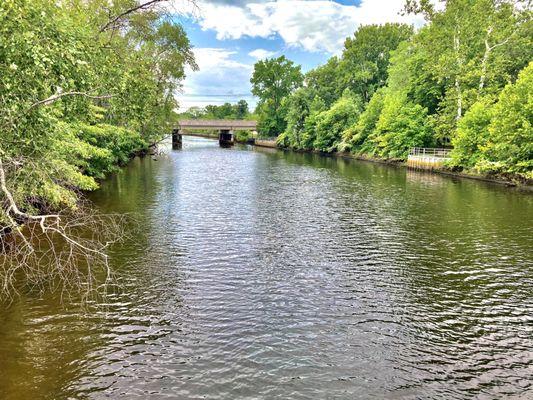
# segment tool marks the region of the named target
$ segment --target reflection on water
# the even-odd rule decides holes
[[[532,196],[479,182],[456,180],[369,163],[246,147],[220,149],[215,141],[187,138],[182,149],[154,159],[135,160],[121,173],[105,182],[92,199],[103,212],[136,212],[141,225],[127,243],[114,249],[113,263],[120,289],[110,294],[95,312],[85,312],[72,302],[62,305],[58,293],[26,294],[0,310],[0,399],[200,398],[219,399],[269,398],[292,399],[411,398],[415,399],[526,398],[533,395],[533,262]]]

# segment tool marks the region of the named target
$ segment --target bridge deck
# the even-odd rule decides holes
[[[257,127],[257,122],[250,120],[180,120],[178,124],[179,129],[204,129],[227,130],[255,130]]]

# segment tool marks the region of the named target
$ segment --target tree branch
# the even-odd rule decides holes
[[[504,40],[491,46],[489,43],[489,38],[493,31],[493,27],[489,26],[486,33],[485,42],[485,50],[484,55],[482,59],[481,66],[481,72],[480,79],[478,87],[478,97],[481,96],[481,92],[482,92],[485,84],[487,72],[487,65],[491,52],[495,49],[508,43],[509,41],[517,31],[515,30]]]
[[[129,9],[116,16],[113,18],[100,28],[100,33],[103,32],[116,23],[121,19],[126,16],[132,13],[145,8],[149,7],[154,4],[166,1],[169,1],[167,0],[151,0],[144,3],[142,3],[135,7]]]
[[[94,216],[88,216],[85,209],[77,218],[64,220],[59,214],[51,214],[33,215],[20,209],[13,194],[9,189],[3,157],[0,157],[0,212],[8,229],[7,233],[13,233],[13,241],[7,236],[0,236],[0,297],[9,296],[11,290],[17,292],[14,286],[15,272],[21,269],[25,271],[25,278],[38,285],[45,280],[53,280],[56,276],[66,285],[74,284],[78,288],[85,288],[87,295],[93,290],[92,284],[97,281],[93,270],[94,265],[102,266],[105,273],[105,282],[101,287],[105,288],[110,281],[111,273],[108,255],[104,252],[109,245],[118,241],[122,232],[118,220],[110,216],[97,221]],[[105,231],[109,240],[84,237],[78,230],[81,227],[85,229],[92,228],[98,236]],[[86,272],[82,271],[79,267],[86,267]]]
[[[107,99],[112,97],[115,95],[91,95],[84,92],[73,91],[71,92],[66,92],[53,95],[43,100],[41,100],[33,104],[28,108],[27,112],[31,111],[32,109],[41,105],[47,105],[52,103],[63,97],[70,96],[81,96],[86,97],[92,99]]]
[[[38,222],[41,229],[42,233],[54,232],[61,236],[66,241],[72,245],[88,252],[91,252],[96,254],[107,260],[107,255],[99,250],[87,247],[71,238],[64,232],[56,227],[45,224],[48,219],[53,219],[57,227],[60,221],[60,217],[58,214],[36,215],[31,215],[20,210],[17,205],[13,196],[9,189],[8,189],[2,160],[0,157],[0,188],[6,197],[9,204],[6,211],[6,215],[9,217],[14,228],[18,228],[18,224],[12,219],[11,214],[13,214],[20,219],[27,221],[31,221]]]

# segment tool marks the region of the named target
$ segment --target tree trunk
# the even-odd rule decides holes
[[[462,102],[463,104],[460,76],[462,69],[462,60],[459,53],[460,45],[460,40],[457,33],[454,36],[454,50],[456,53],[457,65],[457,69],[455,81],[455,86],[457,97],[457,109],[456,120],[458,121],[462,116]]]
[[[492,26],[487,29],[487,34],[485,40],[485,52],[481,64],[481,72],[479,85],[478,92],[479,97],[484,88],[486,81],[488,60],[492,51],[497,47],[505,45],[511,38],[515,32],[514,30],[506,39],[499,43],[491,45],[489,43],[489,38],[493,30]]]
[[[482,90],[483,90],[485,84],[487,69],[487,64],[490,53],[492,49],[489,44],[489,37],[492,32],[493,28],[489,27],[487,30],[487,34],[485,40],[485,51],[482,59],[481,66],[481,72],[479,84],[478,95],[481,95]]]

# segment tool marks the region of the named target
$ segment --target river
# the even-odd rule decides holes
[[[62,300],[58,293],[24,293],[0,309],[0,399],[370,399],[533,399],[533,195],[477,181],[455,179],[366,162],[240,146],[222,150],[216,141],[185,137],[183,150],[132,161],[124,170],[104,182],[90,197],[100,211],[133,213],[138,223],[125,243],[112,249],[112,260],[117,286],[95,307],[80,306],[76,299]]]

